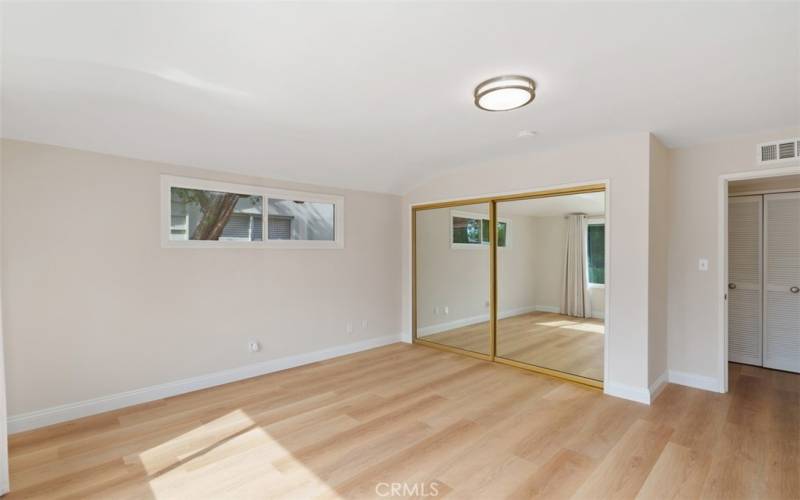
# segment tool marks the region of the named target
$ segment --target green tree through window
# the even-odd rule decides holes
[[[490,236],[489,231],[490,223],[489,219],[483,218],[475,218],[463,217],[454,215],[452,218],[452,243],[457,244],[489,244]],[[497,238],[499,247],[506,247],[507,241],[508,223],[498,221],[497,226]]]
[[[588,271],[589,283],[596,284],[605,284],[605,279],[604,275],[605,269],[605,228],[604,224],[589,224],[587,231],[587,249]]]

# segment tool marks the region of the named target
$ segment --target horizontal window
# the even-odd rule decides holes
[[[451,244],[452,248],[482,248],[489,245],[490,235],[489,231],[490,223],[489,216],[453,210],[451,213]],[[510,220],[506,219],[498,219],[497,226],[497,237],[498,247],[505,248],[510,246]]]
[[[275,190],[258,186],[238,185],[171,176],[162,176],[162,245],[173,247],[260,247],[283,248],[343,248],[343,196]]]

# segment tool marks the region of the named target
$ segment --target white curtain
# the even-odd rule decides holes
[[[585,254],[585,215],[568,215],[567,219],[565,260],[562,275],[563,290],[560,307],[562,314],[580,317],[590,317],[591,309]]]

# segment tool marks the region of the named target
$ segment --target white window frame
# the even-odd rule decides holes
[[[449,234],[448,238],[452,249],[485,249],[489,248],[489,242],[484,242],[482,231],[483,226],[481,222],[480,244],[466,243],[457,243],[453,242],[454,219],[456,217],[482,220],[486,220],[490,222],[489,216],[484,214],[457,210],[450,210]],[[506,246],[498,246],[499,251],[511,248],[512,237],[511,220],[506,218],[501,218],[497,217],[497,222],[501,222],[506,224]]]
[[[586,276],[586,280],[588,288],[605,289],[606,285],[605,283],[593,283],[589,281],[589,266],[588,243],[588,229],[590,225],[606,225],[605,218],[600,216],[588,216],[584,218],[583,226],[584,244],[584,259]]]
[[[344,249],[344,196],[336,195],[284,190],[260,186],[228,183],[201,179],[168,175],[161,175],[161,247],[166,248],[261,248],[284,249]],[[209,240],[170,240],[171,220],[171,191],[172,187],[235,193],[262,197],[263,202],[262,213],[262,233],[263,241]],[[307,202],[334,204],[334,240],[268,240],[268,210],[270,198],[279,199],[299,200]]]
[[[172,222],[172,215],[170,212],[170,221],[169,219],[170,227],[169,229],[170,233],[168,236],[172,235],[172,229],[182,230],[186,231],[186,236],[188,240],[189,234],[189,215],[175,216],[178,217],[183,217],[184,221],[183,227],[176,228]]]

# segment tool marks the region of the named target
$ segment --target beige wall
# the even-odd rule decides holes
[[[562,215],[552,217],[536,217],[536,240],[535,244],[536,264],[535,303],[540,309],[553,308],[560,309],[560,298],[563,290],[562,277],[564,264],[566,237],[566,220]]]
[[[472,164],[451,174],[425,182],[404,197],[403,318],[405,335],[410,339],[410,284],[409,280],[410,252],[409,222],[412,204],[544,188],[561,185],[586,183],[606,179],[610,181],[610,202],[607,208],[610,243],[610,282],[607,290],[610,307],[608,326],[609,357],[606,390],[613,393],[634,392],[637,398],[646,392],[648,384],[648,262],[649,160],[650,138],[646,132],[585,142],[556,150],[531,153]]]
[[[721,369],[719,362],[721,356],[719,338],[720,325],[718,315],[719,298],[718,223],[718,193],[720,175],[768,169],[756,164],[756,144],[800,135],[800,129],[795,128],[737,137],[714,143],[689,148],[669,150],[669,226],[668,363],[670,371],[695,377],[703,377],[715,380]],[[709,271],[698,271],[698,260],[701,256],[709,259]],[[782,166],[799,164],[794,162]]]
[[[212,172],[15,141],[3,141],[3,278],[9,413],[13,415],[306,352],[399,333],[399,253],[400,197],[322,188]],[[163,173],[345,195],[345,248],[341,250],[209,249],[160,248],[160,177]],[[252,339],[262,342],[262,352],[249,354],[246,343]],[[348,320],[354,323],[353,335],[345,333]]]
[[[649,217],[650,221],[649,236],[649,287],[648,296],[649,310],[648,363],[649,383],[651,387],[657,382],[663,383],[666,379],[667,371],[667,309],[668,275],[667,265],[669,218],[668,207],[668,176],[667,149],[651,134],[650,141],[650,196]]]
[[[5,362],[4,345],[4,330],[3,326],[4,320],[2,301],[2,284],[3,266],[0,264],[0,495],[7,493],[9,489],[8,453],[7,432],[7,415],[6,392]],[[3,175],[1,167],[0,170],[0,262],[2,262],[2,242],[3,238],[2,215],[2,181]],[[2,156],[2,150],[3,146],[2,141],[0,141],[0,159]]]

